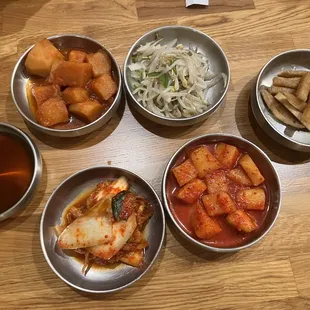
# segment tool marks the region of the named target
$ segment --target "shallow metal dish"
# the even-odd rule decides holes
[[[224,253],[239,251],[253,245],[259,241],[270,231],[276,220],[280,211],[282,194],[281,191],[280,179],[272,163],[266,154],[259,148],[256,145],[249,141],[240,137],[228,134],[210,134],[194,138],[179,148],[173,155],[168,163],[163,176],[162,188],[163,200],[165,208],[174,224],[183,237],[187,239],[195,245],[210,251]],[[207,245],[190,236],[179,224],[170,208],[166,190],[168,174],[171,173],[170,171],[183,151],[190,147],[202,144],[218,143],[220,142],[231,144],[246,151],[253,159],[258,166],[265,178],[267,186],[269,189],[269,201],[270,201],[268,213],[262,228],[257,237],[244,245],[237,247],[221,248]]]
[[[295,69],[300,70],[310,70],[310,50],[303,49],[305,50],[293,50],[282,53],[274,57],[263,67],[258,76],[251,98],[251,103],[254,116],[257,121],[264,131],[272,138],[284,146],[297,151],[310,152],[310,132],[306,130],[298,130],[284,124],[276,119],[265,105],[259,90],[262,85],[271,86],[273,77],[282,71]]]
[[[193,28],[181,26],[168,26],[164,27],[158,28],[147,33],[135,42],[129,51],[124,64],[124,79],[129,101],[137,111],[150,120],[163,125],[172,126],[186,126],[198,123],[204,120],[214,112],[220,105],[223,101],[228,90],[230,78],[230,71],[229,64],[224,52],[218,44],[210,37],[204,33]],[[210,104],[208,109],[203,113],[193,117],[174,119],[158,115],[149,111],[140,104],[132,93],[133,91],[130,74],[128,67],[132,62],[132,55],[140,46],[148,42],[156,40],[157,36],[163,39],[162,43],[164,44],[171,41],[177,37],[179,43],[183,44],[187,49],[189,46],[197,48],[202,53],[207,56],[210,62],[210,71],[216,73],[224,72],[227,76],[227,84],[225,88],[224,86],[223,80],[213,87],[208,91],[207,98]]]
[[[136,281],[144,275],[149,269],[155,260],[162,246],[165,233],[165,220],[163,208],[159,198],[149,183],[137,175],[124,169],[107,166],[89,168],[76,173],[64,181],[58,186],[49,199],[44,209],[41,220],[40,231],[41,246],[46,260],[53,271],[65,282],[76,289],[91,293],[107,293],[123,289]],[[145,256],[145,265],[141,268],[135,268],[122,264],[114,269],[91,268],[85,277],[81,272],[82,264],[74,258],[67,255],[59,248],[55,231],[54,226],[59,224],[62,213],[66,206],[80,193],[86,189],[104,180],[114,180],[121,176],[125,176],[129,181],[134,191],[148,200],[153,205],[154,213],[146,228],[146,236],[149,243]]]
[[[20,211],[27,206],[33,195],[40,181],[42,173],[42,161],[40,153],[36,145],[28,135],[18,128],[12,125],[5,123],[0,122],[0,133],[5,133],[10,134],[16,136],[22,140],[29,149],[29,150],[32,155],[34,169],[33,170],[33,174],[31,182],[27,190],[21,199],[13,206],[9,209],[2,213],[0,213],[0,222],[11,217]]]
[[[49,135],[63,137],[75,137],[90,133],[96,130],[109,121],[117,109],[121,101],[122,87],[122,78],[120,69],[114,57],[103,45],[89,37],[73,34],[64,34],[48,37],[47,39],[51,41],[58,49],[63,49],[74,48],[83,49],[88,52],[96,52],[100,49],[105,50],[111,58],[112,62],[112,69],[115,73],[116,78],[118,85],[118,91],[112,104],[108,110],[99,118],[93,122],[82,127],[74,129],[61,130],[44,127],[37,123],[30,109],[26,92],[26,87],[29,77],[25,69],[24,63],[29,52],[34,46],[29,47],[23,55],[19,59],[14,69],[11,80],[11,94],[16,107],[27,123],[34,128],[39,131]]]

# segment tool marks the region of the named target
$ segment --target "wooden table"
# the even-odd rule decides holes
[[[95,309],[134,309],[138,308],[179,309],[310,309],[310,195],[310,170],[309,155],[299,154],[285,149],[269,139],[248,116],[248,100],[255,76],[263,65],[274,55],[289,49],[309,47],[310,18],[309,1],[273,0],[210,0],[211,6],[207,9],[185,9],[184,0],[18,0],[2,0],[0,4],[1,45],[0,50],[0,121],[8,122],[21,128],[31,135],[41,150],[44,161],[44,172],[40,186],[29,207],[17,217],[0,224],[1,235],[0,264],[0,309]],[[65,284],[50,270],[42,254],[39,239],[39,224],[42,211],[48,198],[59,183],[76,171],[95,165],[105,165],[109,160],[114,165],[132,170],[146,178],[160,194],[162,175],[167,161],[176,149],[191,138],[203,134],[222,132],[240,135],[255,143],[269,155],[278,170],[283,186],[283,204],[280,216],[270,234],[256,246],[232,255],[214,255],[192,247],[178,236],[168,220],[167,236],[162,250],[154,266],[140,281],[121,292],[108,295],[94,296],[76,292]],[[175,24],[192,26],[212,36],[225,51],[230,62],[232,78],[225,105],[202,124],[184,129],[171,129],[157,126],[143,119],[123,104],[118,113],[105,127],[87,136],[69,140],[63,140],[31,134],[14,106],[10,94],[10,79],[15,62],[26,48],[41,38],[60,33],[77,33],[90,36],[106,45],[122,65],[128,49],[141,35],[155,27]]]

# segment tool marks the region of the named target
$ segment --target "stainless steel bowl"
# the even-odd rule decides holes
[[[212,114],[220,105],[223,101],[228,90],[230,78],[230,71],[229,64],[224,52],[218,44],[209,36],[202,32],[192,28],[181,26],[168,26],[164,27],[158,28],[147,33],[135,42],[129,51],[124,64],[124,79],[129,101],[138,112],[151,121],[164,125],[171,126],[186,126],[198,123],[204,120]],[[163,38],[162,44],[164,44],[177,38],[179,43],[183,44],[187,48],[190,46],[198,49],[202,53],[208,57],[210,66],[210,71],[216,73],[224,72],[227,76],[227,84],[225,88],[223,81],[214,86],[208,91],[206,99],[209,101],[210,105],[208,109],[203,113],[193,117],[174,119],[158,115],[149,111],[140,104],[132,93],[133,92],[132,81],[128,67],[132,62],[132,55],[140,46],[148,42],[156,40],[157,37]]]
[[[91,293],[107,293],[123,289],[141,278],[150,268],[154,262],[162,246],[165,233],[165,218],[163,208],[159,198],[149,183],[137,175],[124,169],[108,166],[101,166],[83,170],[71,176],[60,184],[53,193],[49,199],[44,209],[41,220],[40,231],[41,246],[46,260],[53,271],[65,282],[76,289]],[[82,273],[82,263],[64,253],[59,247],[57,243],[57,238],[54,227],[59,224],[62,213],[66,206],[80,193],[86,189],[104,180],[114,180],[121,176],[127,177],[132,186],[131,188],[138,194],[146,198],[152,205],[154,209],[154,213],[146,228],[146,237],[149,243],[148,247],[145,254],[145,265],[141,268],[135,268],[125,265],[121,265],[113,269],[101,269],[91,268],[85,277]]]
[[[73,48],[82,49],[88,52],[96,52],[100,49],[105,50],[110,56],[112,60],[112,69],[115,73],[116,78],[118,85],[118,91],[112,104],[108,110],[99,118],[93,122],[82,127],[75,129],[60,130],[44,127],[37,123],[34,116],[31,111],[28,103],[26,91],[26,85],[29,79],[29,77],[25,69],[25,61],[29,52],[34,46],[29,47],[23,55],[19,59],[14,69],[11,80],[11,94],[16,107],[27,123],[34,128],[39,131],[49,135],[61,137],[75,137],[90,133],[96,130],[109,121],[117,109],[121,101],[122,89],[122,78],[120,69],[114,57],[103,45],[89,37],[73,34],[64,34],[49,37],[48,39],[59,49],[64,49]]]
[[[184,237],[195,245],[210,251],[222,253],[235,252],[244,249],[253,245],[259,241],[270,231],[276,220],[280,211],[282,194],[281,191],[280,179],[271,161],[265,153],[253,143],[240,137],[228,134],[209,134],[192,139],[177,150],[169,161],[164,173],[162,187],[163,200],[165,208],[174,224],[183,237]],[[167,190],[166,192],[168,175],[171,173],[171,169],[175,164],[178,158],[182,155],[185,150],[203,144],[218,143],[220,142],[231,144],[246,151],[253,159],[258,166],[265,178],[268,190],[269,200],[269,210],[262,229],[258,233],[257,237],[244,245],[236,247],[223,248],[207,245],[190,236],[181,226],[175,217],[172,211],[167,198]]]
[[[28,135],[18,128],[12,125],[5,123],[0,122],[0,133],[4,133],[16,136],[24,142],[26,147],[28,147],[30,154],[32,154],[33,164],[33,174],[31,182],[26,192],[16,204],[9,209],[2,213],[0,213],[0,222],[5,220],[11,217],[20,211],[25,208],[31,199],[40,181],[42,173],[42,161],[41,156],[37,147],[32,140]]]
[[[306,130],[298,130],[284,124],[276,119],[265,105],[259,90],[262,85],[271,86],[272,84],[273,77],[282,71],[295,69],[300,70],[310,70],[310,50],[302,49],[304,50],[293,50],[282,53],[272,58],[261,70],[257,78],[257,80],[251,96],[251,104],[254,116],[261,127],[269,136],[284,146],[297,151],[310,152],[310,132]]]

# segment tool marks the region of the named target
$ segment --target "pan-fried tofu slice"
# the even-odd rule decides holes
[[[60,87],[56,85],[44,85],[40,86],[34,86],[32,89],[32,93],[36,101],[37,105],[38,106],[50,98],[58,96],[60,93]]]
[[[265,179],[264,178],[260,172],[258,168],[252,159],[248,154],[245,154],[240,158],[239,163],[243,169],[244,169],[248,176],[251,180],[254,186],[256,186],[264,182]]]
[[[90,87],[93,92],[97,95],[99,99],[103,100],[107,100],[111,98],[112,96],[116,94],[118,89],[116,84],[112,78],[110,74],[102,74],[102,75],[92,80],[91,84],[90,82]]]
[[[232,181],[240,185],[248,186],[252,186],[253,184],[251,180],[248,176],[243,169],[236,167],[238,168],[233,169],[227,173],[227,177]]]
[[[301,129],[305,127],[279,102],[265,89],[261,89],[261,94],[265,103],[275,117],[282,122],[287,125],[289,125],[295,128]]]
[[[240,209],[228,215],[226,219],[227,219],[228,223],[233,226],[239,231],[246,232],[244,233],[249,233],[257,229],[257,225],[255,221],[246,213],[242,210]]]
[[[56,98],[51,98],[41,104],[38,108],[36,112],[36,117],[39,124],[46,127],[51,127],[57,124],[69,122],[69,117],[68,112],[66,106],[64,102],[61,98],[55,97]]]
[[[295,88],[293,89],[297,88],[298,85],[300,80],[300,77],[293,77],[291,78],[281,77],[276,76],[273,80],[273,85],[282,87]]]
[[[240,154],[239,150],[234,146],[227,144],[223,143],[219,143],[216,147],[216,153],[220,162],[225,166],[229,168],[233,168]]]
[[[218,234],[222,231],[222,229],[218,222],[214,219],[208,216],[208,215],[206,211],[200,203],[198,202],[195,207],[195,209],[191,217],[191,222],[194,229],[195,233],[198,238],[207,240],[213,237]]]
[[[112,242],[106,244],[102,244],[88,248],[89,252],[96,256],[101,258],[107,260],[111,259],[126,243],[133,233],[137,226],[136,216],[135,213],[132,213],[126,222],[125,220],[121,221],[115,222],[112,227],[113,235],[114,238]]]
[[[310,132],[310,104],[308,103],[302,115],[301,120],[302,122],[306,127]]]
[[[87,89],[79,87],[67,87],[63,92],[62,96],[67,105],[71,104],[83,102],[87,101],[89,98],[89,92]]]
[[[79,50],[71,50],[69,54],[68,60],[71,61],[77,62],[81,62],[81,63],[85,62],[87,54],[87,53],[84,52]]]
[[[198,172],[197,171],[193,165],[190,159],[188,159],[176,167],[173,168],[172,171],[179,185],[182,186],[187,183],[189,182],[198,176]]]
[[[198,148],[191,152],[190,156],[189,156],[198,173],[199,178],[204,178],[208,172],[209,173],[210,173],[222,167],[220,163],[211,153],[206,146],[202,146]]]
[[[215,194],[207,195],[202,196],[202,201],[205,208],[209,216],[211,216],[211,217],[220,215],[227,214],[234,212],[236,209],[235,203],[234,202],[228,193],[224,192],[220,192]]]
[[[228,191],[228,181],[226,177],[226,173],[222,170],[217,170],[211,173],[206,175],[205,181],[207,185],[208,192],[209,194],[213,194],[222,191]]]
[[[52,73],[50,77],[52,84],[64,86],[83,87],[89,82],[92,77],[92,68],[90,64],[86,63],[82,63],[70,61],[65,61],[60,63]]]
[[[93,77],[97,77],[103,74],[111,74],[111,68],[112,68],[110,56],[104,51],[99,51],[96,53],[92,54],[88,54],[86,58],[88,63],[90,63],[92,67]]]
[[[247,189],[239,190],[236,194],[236,201],[238,205],[244,209],[251,210],[264,210],[265,208],[266,197],[264,189],[260,188],[253,188],[251,189]]]
[[[207,187],[205,183],[199,179],[195,179],[184,185],[181,189],[179,189],[176,195],[176,197],[182,200],[187,203],[195,203],[206,189],[207,189]]]
[[[70,113],[71,113],[89,122],[93,122],[95,120],[100,117],[103,111],[103,107],[98,101],[94,100],[88,100],[88,101],[77,103],[71,104],[68,109]]]
[[[64,60],[64,57],[58,49],[49,41],[49,40],[45,39],[35,44],[35,45],[31,50],[27,56],[25,63],[26,71],[31,75],[35,75],[43,77],[47,77],[50,73],[51,68],[53,63],[56,61]]]

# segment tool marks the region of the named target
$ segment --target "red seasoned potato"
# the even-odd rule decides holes
[[[205,179],[207,185],[208,193],[211,194],[216,193],[222,191],[227,192],[228,190],[228,184],[226,176],[226,173],[222,170],[217,170],[212,173],[207,175]]]
[[[199,179],[194,179],[185,185],[181,188],[179,190],[176,195],[176,197],[186,202],[187,203],[195,203],[206,189],[207,187],[205,183]]]
[[[191,152],[190,156],[189,156],[198,172],[199,179],[200,178],[204,178],[208,172],[209,173],[210,173],[220,168],[222,166],[221,165],[218,161],[211,153],[206,146],[202,146],[197,149]]]
[[[64,59],[64,57],[56,47],[49,41],[49,40],[45,39],[40,41],[32,48],[27,57],[25,62],[25,66],[27,71],[29,75],[35,75],[43,77],[47,77],[50,73],[52,65],[55,61],[59,61]]]
[[[103,111],[103,107],[98,101],[94,100],[87,100],[89,101],[79,103],[71,104],[68,109],[70,113],[87,120],[89,122],[91,122],[95,120],[101,115]]]
[[[99,52],[92,54],[88,54],[86,58],[87,62],[91,64],[92,66],[92,70],[94,78],[95,77],[97,77],[103,74],[111,74],[111,67],[112,69],[111,63],[111,59],[109,55],[104,51],[99,51]]]
[[[91,65],[87,63],[82,63],[69,61],[61,62],[53,72],[50,78],[51,83],[54,84],[64,86],[84,87],[89,81],[92,77],[92,70]]]
[[[240,154],[239,150],[234,146],[227,144],[223,143],[219,143],[216,147],[216,153],[220,162],[225,166],[228,168],[233,168]]]
[[[61,98],[57,97],[54,97],[49,99],[41,104],[38,108],[36,114],[37,120],[39,124],[46,127],[50,127],[60,123],[65,123],[69,121],[68,111],[64,102]]]
[[[248,154],[245,154],[240,158],[239,163],[243,169],[244,169],[248,176],[251,180],[254,186],[255,185],[256,186],[264,182],[265,179],[264,178],[261,174],[258,168],[254,162]]]
[[[239,190],[236,194],[236,201],[238,205],[245,209],[250,210],[263,210],[265,209],[265,205],[266,197],[264,189],[260,188],[255,188],[251,189],[247,189]]]
[[[239,168],[234,168],[236,169],[233,169],[227,173],[227,177],[232,181],[240,185],[250,186],[254,185],[253,184],[251,180],[248,176],[243,169]]]
[[[178,166],[173,168],[172,171],[179,185],[182,186],[187,183],[189,182],[198,176],[198,172],[197,171],[189,159],[188,159]]]
[[[86,59],[87,53],[84,52],[79,50],[71,50],[69,54],[68,60],[71,61],[83,63]]]
[[[257,225],[255,221],[246,213],[242,210],[240,209],[228,215],[227,218],[228,223],[235,227],[238,230],[247,233],[251,232],[257,229]]]
[[[104,74],[96,78],[90,83],[90,87],[93,92],[102,100],[107,100],[111,97],[116,93],[118,89],[116,84],[112,78],[110,74]]]
[[[208,215],[205,210],[199,202],[195,205],[195,210],[192,215],[191,219],[192,225],[196,234],[198,238],[203,239],[209,239],[218,234],[222,231],[221,227],[217,221],[208,216]]]
[[[87,101],[89,98],[89,92],[87,89],[79,87],[68,87],[63,91],[63,95],[62,96],[67,105],[71,104],[83,102]]]
[[[229,194],[225,192],[220,192],[220,193],[202,196],[202,198],[203,204],[209,216],[214,216],[232,213],[236,210],[236,208],[235,204]]]
[[[43,85],[41,86],[34,86],[32,89],[32,94],[34,97],[38,106],[40,105],[47,100],[52,97],[58,96],[60,93],[60,87],[56,85]]]

